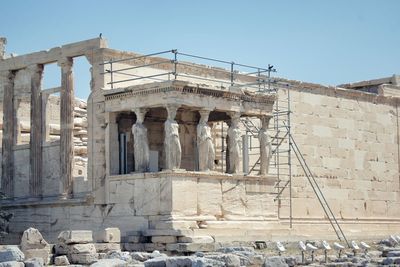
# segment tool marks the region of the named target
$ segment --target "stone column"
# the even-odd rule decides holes
[[[30,170],[29,191],[31,196],[37,197],[42,195],[42,111],[41,90],[41,86],[43,69],[43,65],[35,65],[37,64],[28,67],[31,73],[31,119],[30,123],[31,127],[30,138]]]
[[[2,171],[1,188],[1,192],[8,197],[14,197],[14,160],[13,147],[15,143],[15,138],[14,134],[15,128],[14,96],[14,82],[15,74],[11,71],[6,71],[1,73],[0,72],[0,77],[3,82],[4,97],[3,98],[3,126],[2,149]]]
[[[119,161],[118,163],[119,156],[118,129],[118,125],[116,119],[118,114],[113,112],[111,113],[106,113],[105,118],[106,127],[105,132],[105,138],[106,160],[106,171],[107,175],[115,175],[119,173]]]
[[[147,109],[136,109],[132,111],[134,111],[136,115],[136,123],[132,127],[132,132],[134,140],[134,154],[135,172],[147,172],[149,169],[149,146],[146,127],[143,125],[144,119]]]
[[[263,116],[261,120],[262,125],[258,136],[260,144],[260,175],[267,175],[269,170],[269,165],[272,153],[271,143],[270,142],[268,134],[268,128],[271,117]]]
[[[178,106],[170,105],[166,107],[168,113],[168,117],[166,121],[164,126],[165,138],[164,142],[165,160],[165,168],[169,170],[178,169],[180,168],[181,160],[181,148],[179,136],[179,126],[175,119]]]
[[[229,152],[229,173],[236,174],[240,173],[240,164],[241,144],[240,146],[241,140],[241,133],[239,127],[240,114],[235,112],[230,114],[231,118],[231,124],[228,130],[227,134],[229,138],[229,144],[228,142]]]
[[[210,126],[207,125],[208,121],[210,110],[200,110],[199,112],[200,116],[200,120],[197,129],[197,146],[199,165],[199,171],[208,171],[213,169],[214,167],[215,153],[214,146],[212,141],[211,130]]]
[[[72,181],[74,158],[73,126],[74,97],[73,74],[72,68],[73,62],[72,58],[65,58],[58,63],[61,68],[61,89],[60,132],[60,154],[61,176],[62,193],[63,197],[69,197],[72,193]]]
[[[7,43],[7,39],[3,37],[0,37],[0,60],[4,59],[5,53],[5,46]]]

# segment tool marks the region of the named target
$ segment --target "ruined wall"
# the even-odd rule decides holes
[[[323,187],[324,192],[335,213],[339,218],[348,219],[399,219],[400,192],[399,187],[399,166],[398,119],[397,104],[389,98],[384,98],[373,95],[340,91],[333,92],[333,89],[321,88],[322,89],[292,91],[293,123],[293,134],[302,150],[309,165]],[[317,209],[318,203],[314,200],[310,188],[297,167],[294,182],[295,187],[294,194],[295,198],[294,205],[295,217],[302,218],[317,218],[322,216],[321,209]]]

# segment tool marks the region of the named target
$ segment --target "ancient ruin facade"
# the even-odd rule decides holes
[[[332,87],[281,80],[274,89],[264,70],[249,74],[176,60],[177,51],[171,50],[172,60],[156,55],[145,56],[109,49],[104,39],[97,38],[39,52],[0,60],[0,93],[2,97],[2,167],[1,190],[7,197],[0,205],[14,214],[10,228],[9,240],[16,240],[29,225],[38,228],[48,240],[54,239],[60,231],[69,229],[98,230],[107,227],[119,227],[122,235],[164,236],[168,235],[211,236],[217,241],[232,240],[270,240],[282,235],[292,240],[299,236],[336,237],[300,166],[295,160],[290,161],[291,171],[290,190],[277,185],[276,153],[277,133],[274,114],[279,98],[290,92],[290,131],[344,231],[349,236],[389,234],[399,227],[400,213],[398,97],[399,83],[397,75],[383,80]],[[90,95],[86,103],[74,99],[74,58],[84,56],[91,65]],[[42,88],[41,83],[47,64],[58,62],[60,69],[60,88]],[[255,127],[250,129],[246,121]]]

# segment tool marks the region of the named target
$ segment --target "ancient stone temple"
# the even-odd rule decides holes
[[[4,52],[5,39],[1,39],[0,86],[2,109],[1,192],[7,197],[1,201],[1,207],[13,213],[8,240],[16,240],[29,225],[38,228],[50,242],[63,230],[73,229],[97,231],[106,227],[120,227],[122,236],[168,236],[175,237],[211,236],[215,241],[254,240],[271,240],[279,236],[289,239],[308,236],[335,238],[335,234],[303,171],[301,163],[296,162],[291,150],[292,142],[288,134],[292,135],[332,210],[347,236],[361,236],[367,231],[372,235],[388,234],[400,226],[398,107],[399,80],[397,76],[381,80],[333,87],[276,79],[271,83],[272,67],[260,69],[227,61],[228,67],[211,67],[186,61],[205,59],[173,50],[149,55],[143,55],[109,49],[104,39],[97,38],[26,55],[8,57]],[[90,95],[86,102],[74,99],[74,77],[81,74],[74,72],[74,59],[84,56],[91,65]],[[56,62],[60,68],[60,87],[43,89],[42,81],[46,74],[46,65]],[[282,99],[286,98],[287,111],[281,111]],[[290,120],[283,120],[290,114]]]

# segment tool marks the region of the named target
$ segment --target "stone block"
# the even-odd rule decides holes
[[[121,245],[118,243],[95,243],[94,245],[98,253],[106,253],[112,251],[120,251],[121,249]]]
[[[196,252],[200,251],[203,252],[214,251],[216,247],[215,244],[216,243],[176,243],[174,244],[168,244],[166,245],[166,249],[167,251],[184,252]]]
[[[138,179],[135,181],[134,194],[134,206],[137,215],[158,215],[160,212],[160,179]]]
[[[143,236],[191,236],[193,233],[193,231],[189,230],[181,229],[183,230],[175,230],[169,229],[171,230],[165,229],[149,229],[142,232]]]
[[[172,243],[177,243],[177,237],[175,236],[152,236],[151,240],[153,244],[154,243],[161,243],[165,244]]]
[[[100,241],[106,243],[120,243],[121,241],[121,233],[119,229],[120,228],[106,228],[99,233],[99,237],[98,241]]]
[[[71,254],[94,254],[96,253],[96,249],[94,244],[73,244],[68,246],[68,253]]]
[[[59,242],[67,244],[82,243],[82,244],[87,243],[93,242],[93,236],[92,231],[79,230],[73,230],[71,231],[64,231],[59,234],[58,239]]]
[[[23,261],[25,258],[25,256],[20,249],[16,246],[9,246],[5,248],[0,250],[0,262],[19,261]]]
[[[24,262],[25,266],[26,267],[42,267],[44,266],[44,262],[42,258],[32,258],[30,259],[29,259]]]
[[[145,246],[144,243],[123,243],[122,246],[123,250],[130,251],[143,251],[145,250]]]
[[[94,267],[123,267],[127,266],[127,262],[123,260],[119,259],[102,259],[96,262],[89,266]]]
[[[204,243],[202,244],[209,243],[214,243],[214,241],[213,237],[209,236],[184,236],[182,237],[178,237],[178,242],[181,243]]]
[[[23,234],[21,239],[21,243],[20,243],[22,251],[29,249],[42,249],[49,245],[48,244],[44,239],[41,234],[37,229],[33,228],[27,228],[29,229],[25,230]]]
[[[98,259],[98,258],[97,254],[70,254],[69,257],[70,262],[74,264],[84,264],[88,265],[93,263],[97,261]]]
[[[198,208],[200,215],[207,215],[220,216],[222,213],[221,207],[222,201],[222,192],[221,183],[219,180],[203,179],[199,179],[198,183],[197,188]]]
[[[8,261],[6,262],[0,262],[0,267],[23,267],[26,265],[22,262],[12,261]]]
[[[58,256],[54,258],[54,265],[59,266],[63,266],[70,265],[70,263],[67,257],[68,256],[62,255],[64,256]]]
[[[26,250],[24,251],[25,257],[26,259],[35,258],[39,258],[43,259],[44,264],[49,264],[50,260],[50,248],[49,246],[43,249],[32,249]]]

